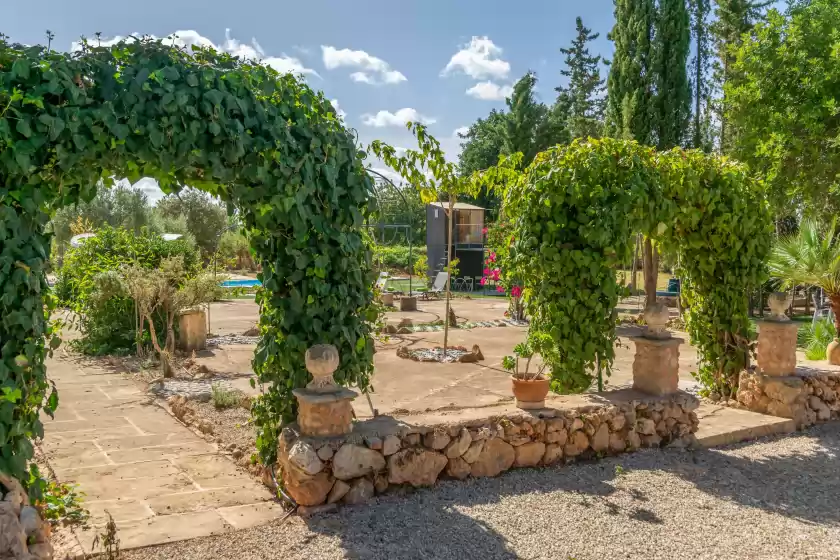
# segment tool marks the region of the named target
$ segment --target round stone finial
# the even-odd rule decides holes
[[[792,294],[785,292],[772,292],[768,298],[768,304],[771,310],[771,320],[786,321],[790,320],[786,314],[786,310],[789,308],[792,301]]]
[[[320,392],[329,392],[337,387],[332,377],[339,364],[339,354],[337,349],[334,345],[324,344],[321,344],[310,347],[305,354],[305,362],[307,370],[313,377],[313,380],[307,385],[307,389]]]
[[[644,335],[646,338],[663,339],[670,338],[670,333],[666,327],[669,317],[669,312],[667,306],[661,302],[656,302],[644,310],[644,318],[647,328]]]

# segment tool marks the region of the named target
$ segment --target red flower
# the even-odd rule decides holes
[[[496,289],[498,293],[503,293],[505,292],[505,288],[501,285],[497,285]]]
[[[511,295],[515,298],[519,298],[521,295],[522,291],[521,287],[517,286],[513,286],[511,289]]]

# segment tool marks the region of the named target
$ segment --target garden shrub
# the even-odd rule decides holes
[[[411,256],[409,256],[409,247],[406,245],[374,245],[374,263],[382,269],[397,269],[401,271],[406,271],[413,269],[419,258],[427,256],[427,250],[425,246],[411,246]]]
[[[754,346],[749,331],[747,292],[765,280],[765,260],[770,248],[772,220],[761,190],[743,166],[721,157],[677,149],[662,153],[634,142],[606,139],[575,142],[544,151],[506,193],[503,211],[515,221],[511,272],[522,279],[532,328],[549,335],[555,343],[558,357],[552,364],[552,389],[561,392],[580,392],[592,386],[597,362],[609,375],[616,340],[614,312],[621,290],[616,281],[616,266],[629,260],[632,250],[627,241],[636,231],[657,238],[666,249],[679,252],[683,303],[687,310],[687,329],[698,350],[700,365],[696,375],[706,389],[731,394]]]
[[[143,268],[154,269],[159,267],[163,259],[178,256],[182,257],[189,275],[195,275],[200,269],[200,256],[195,246],[185,239],[166,241],[159,235],[144,230],[139,236],[125,229],[106,226],[97,231],[95,237],[89,238],[76,248],[72,248],[65,253],[64,263],[57,276],[56,289],[60,304],[69,308],[76,314],[82,337],[73,341],[73,345],[83,353],[96,355],[109,354],[123,354],[131,351],[135,345],[136,322],[134,304],[128,294],[120,290],[119,279],[109,279],[109,274],[115,274],[123,267],[135,263]],[[156,319],[157,332],[163,332],[164,320],[159,315]],[[147,333],[145,342],[149,341]]]

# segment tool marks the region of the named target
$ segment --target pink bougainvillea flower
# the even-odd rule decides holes
[[[489,261],[491,262],[495,262],[496,260],[496,254],[495,252],[491,252],[489,256]]]
[[[485,226],[482,230],[482,234],[486,235],[488,232],[488,228],[486,227]]]
[[[520,286],[513,286],[511,289],[511,294],[514,298],[518,298],[521,296],[522,290]]]
[[[490,274],[491,272],[489,268],[485,268],[483,271],[483,274],[486,276]]]
[[[487,279],[486,277],[482,277],[480,281],[481,286],[482,285],[486,285],[487,281]]]
[[[498,269],[494,269],[492,272],[492,279],[498,281],[500,278],[500,270]]]
[[[505,292],[505,288],[503,286],[499,285],[497,285],[496,289],[498,293],[503,293]]]

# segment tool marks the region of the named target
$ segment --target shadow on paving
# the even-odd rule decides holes
[[[542,469],[537,486],[533,484],[533,469],[512,470],[497,478],[444,481],[431,490],[404,489],[378,498],[369,505],[342,509],[338,514],[319,515],[306,521],[312,532],[339,539],[349,558],[455,558],[512,559],[517,557],[504,538],[489,525],[462,512],[470,507],[496,504],[508,496],[561,492],[576,495],[578,505],[593,509],[593,516],[602,511],[638,522],[660,525],[664,522],[641,490],[617,486],[623,472],[651,470],[674,474],[712,497],[815,524],[832,525],[840,523],[840,478],[826,475],[836,471],[840,444],[840,423],[828,423],[793,436],[813,439],[815,451],[808,454],[776,455],[761,459],[738,457],[739,450],[756,442],[738,444],[721,449],[644,451],[597,461],[583,461],[573,465]],[[612,500],[619,493],[630,494],[623,506]],[[406,535],[398,542],[384,535]],[[703,507],[686,503],[686,507]]]

